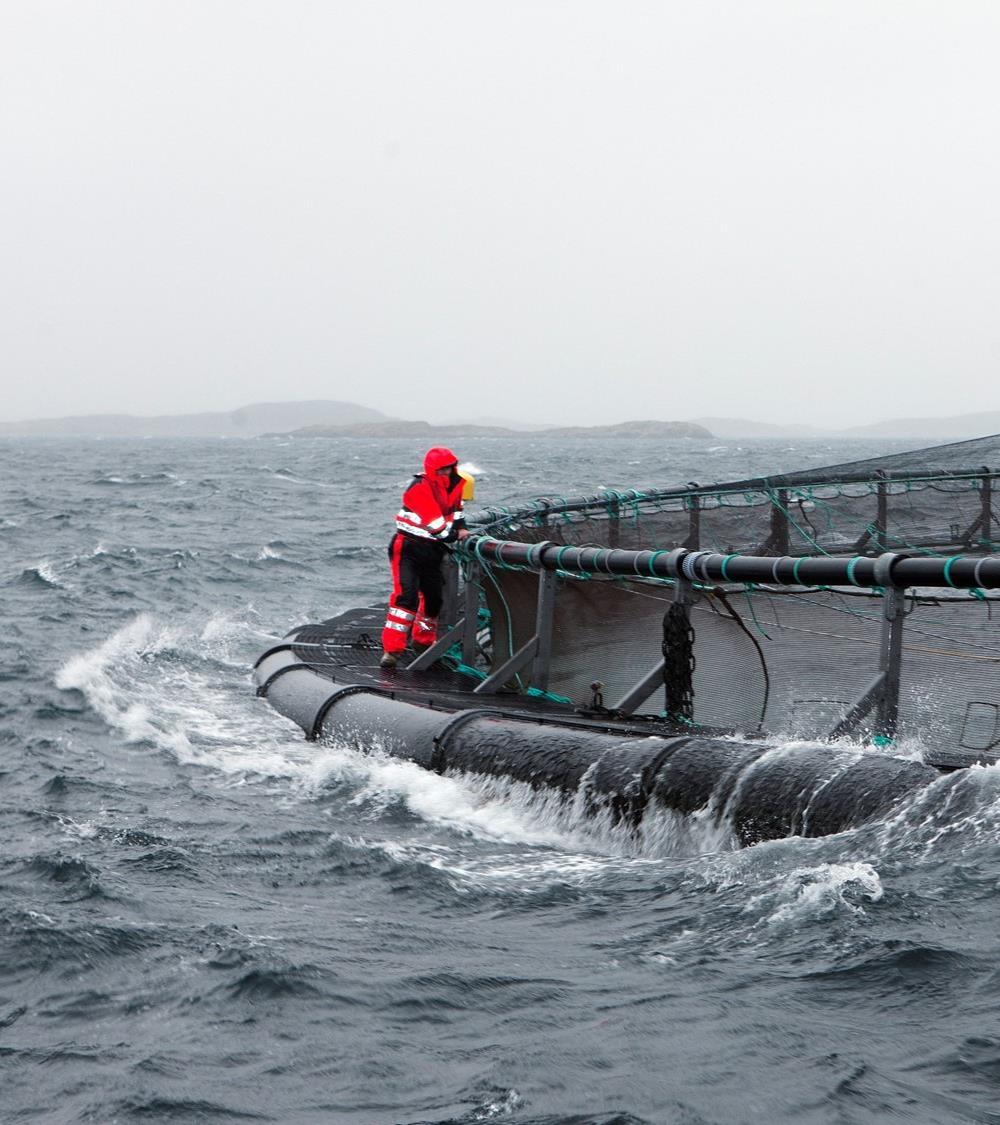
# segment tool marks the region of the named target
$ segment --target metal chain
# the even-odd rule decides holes
[[[693,717],[693,701],[694,697],[693,678],[696,662],[694,650],[695,635],[686,607],[679,604],[672,604],[664,615],[662,652],[664,659],[664,678],[667,714],[672,718],[691,721]]]

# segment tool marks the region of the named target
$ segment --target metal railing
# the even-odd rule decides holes
[[[457,619],[436,644],[408,666],[414,671],[427,667],[460,641],[465,664],[474,663],[483,570],[492,568],[530,570],[538,575],[534,633],[484,678],[473,691],[478,694],[496,691],[523,673],[529,686],[544,692],[549,684],[553,622],[559,574],[666,580],[674,587],[674,606],[690,621],[690,610],[699,589],[728,584],[810,587],[850,587],[867,589],[880,595],[883,609],[878,669],[874,678],[831,731],[829,737],[851,736],[862,730],[886,739],[894,738],[898,722],[906,591],[916,588],[979,590],[1000,588],[1000,556],[938,558],[890,551],[874,557],[858,555],[846,558],[736,555],[686,549],[629,551],[616,548],[560,546],[548,542],[531,544],[471,535],[459,548],[466,565],[466,581],[460,596],[457,587],[457,567],[451,567],[449,598]],[[657,661],[610,709],[630,715],[664,683],[665,656]]]
[[[872,470],[835,477],[807,473],[768,478],[761,477],[715,485],[649,490],[609,491],[591,496],[574,498],[542,497],[514,509],[484,509],[473,522],[481,533],[500,532],[510,524],[528,523],[545,529],[555,520],[590,514],[607,523],[606,540],[609,548],[618,547],[623,512],[660,508],[669,502],[688,513],[688,533],[682,544],[691,551],[702,547],[702,515],[719,507],[771,507],[769,533],[755,554],[788,554],[790,535],[802,530],[796,526],[792,513],[801,500],[801,490],[866,484],[874,494],[870,521],[855,533],[853,552],[889,550],[890,543],[888,532],[891,500],[901,485],[924,487],[946,483],[967,482],[979,495],[976,516],[968,526],[950,524],[944,537],[932,535],[912,545],[924,547],[951,546],[988,551],[994,547],[993,529],[1000,528],[1000,520],[992,507],[994,483],[1000,476],[985,466],[977,469]],[[729,504],[732,498],[741,498],[741,504]]]

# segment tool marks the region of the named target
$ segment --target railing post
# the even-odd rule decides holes
[[[873,536],[873,546],[878,551],[888,551],[887,540],[888,518],[888,483],[885,478],[885,470],[878,470],[876,475],[880,478],[877,485],[877,512],[875,528]]]
[[[775,493],[768,493],[771,505],[770,532],[765,544],[762,553],[784,556],[789,553],[788,490],[779,488]]]
[[[894,566],[903,556],[889,552],[883,554],[874,562],[874,581],[882,587],[882,604],[883,616],[880,643],[878,672],[862,694],[830,732],[829,738],[850,737],[857,733],[866,717],[874,712],[873,734],[879,739],[890,741],[895,737],[898,724],[906,590],[892,585],[892,574]]]
[[[990,475],[984,475],[981,480],[980,494],[981,509],[980,546],[986,552],[992,551],[992,530],[993,519],[992,510],[992,479]],[[989,470],[984,465],[984,474],[988,474]]]
[[[608,504],[609,520],[609,527],[608,544],[609,548],[618,548],[620,545],[620,505],[617,498],[612,501]]]
[[[895,737],[898,726],[906,590],[890,586],[883,591],[883,618],[880,649],[880,668],[882,675],[882,682],[877,705],[875,735],[891,740]]]
[[[465,571],[463,628],[462,639],[462,655],[463,663],[471,667],[475,662],[476,657],[480,596],[481,592],[480,581],[480,569],[478,561],[470,560]]]
[[[463,662],[471,666],[475,662],[478,625],[479,591],[479,567],[477,562],[470,561],[466,576],[464,595],[465,613],[457,619],[444,617],[445,609],[442,610],[442,623],[445,627],[443,633],[433,645],[419,654],[406,666],[408,671],[422,671],[428,669],[456,643],[461,640]],[[453,576],[456,587],[459,567],[456,561],[449,559],[448,570],[449,584]],[[452,612],[457,612],[458,596],[456,588],[451,593]]]
[[[664,618],[664,631],[662,673],[664,688],[664,709],[670,718],[691,721],[693,717],[693,674],[695,662],[693,647],[693,637],[690,621],[690,609],[695,600],[694,584],[679,571],[675,580],[673,601]]]
[[[542,569],[539,573],[535,633],[507,660],[492,672],[473,689],[473,694],[480,694],[501,688],[524,668],[529,665],[529,686],[545,691],[548,685],[554,604],[557,576],[554,571]]]
[[[700,523],[701,509],[699,496],[684,498],[689,511],[689,533],[684,545],[686,549],[691,551],[700,549]]]
[[[542,569],[539,573],[539,582],[536,613],[536,627],[537,647],[532,667],[531,678],[531,686],[543,691],[547,690],[549,677],[551,654],[552,630],[557,577],[555,571]]]
[[[443,562],[444,576],[444,584],[442,608],[440,619],[442,623],[447,626],[455,624],[458,619],[458,594],[459,566],[456,559],[449,553]]]

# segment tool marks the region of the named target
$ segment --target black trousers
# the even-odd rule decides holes
[[[439,542],[419,539],[397,532],[389,544],[388,551],[393,577],[393,591],[390,604],[415,613],[422,594],[424,612],[427,617],[437,619],[442,608],[444,583],[442,564],[446,551],[445,546]]]

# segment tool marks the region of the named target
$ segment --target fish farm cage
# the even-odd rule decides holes
[[[806,739],[845,737],[885,743],[914,738],[943,765],[1000,759],[1000,688],[998,519],[994,504],[1000,453],[999,435],[819,469],[704,486],[604,493],[584,498],[543,497],[516,509],[487,508],[470,521],[471,536],[455,549],[444,636],[409,666],[418,671],[449,651],[460,669],[479,679],[476,693],[507,688],[575,704],[582,712],[658,718],[668,729],[736,732]]]

